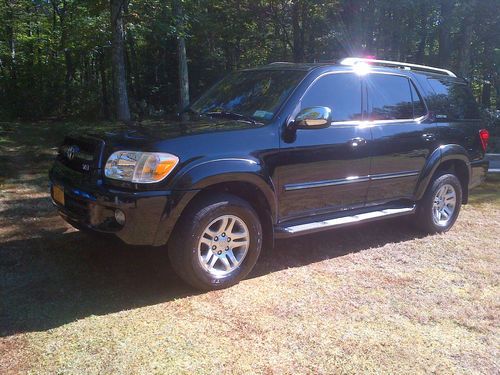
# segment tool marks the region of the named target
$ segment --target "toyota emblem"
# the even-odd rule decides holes
[[[76,155],[77,154],[78,154],[80,150],[78,146],[72,145],[67,148],[66,153],[65,153],[68,160],[73,160]]]

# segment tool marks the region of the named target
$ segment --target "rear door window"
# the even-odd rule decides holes
[[[426,113],[426,109],[424,104],[413,84],[407,77],[396,75],[372,73],[366,76],[364,80],[366,85],[367,97],[366,109],[367,109],[366,119],[371,121],[396,120],[412,119],[420,117]]]
[[[329,107],[332,111],[332,118],[333,122],[360,120],[362,115],[361,83],[360,79],[356,74],[350,73],[338,73],[336,74],[330,74],[322,77],[312,84],[304,96],[301,102],[301,109],[317,106],[324,106]]]
[[[432,110],[438,115],[446,118],[450,120],[475,119],[480,118],[478,107],[470,89],[465,82],[458,82],[450,80],[429,78],[428,81],[434,93],[429,99]]]

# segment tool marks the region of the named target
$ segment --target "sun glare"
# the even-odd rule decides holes
[[[356,74],[361,75],[365,75],[369,73],[371,69],[370,65],[364,62],[358,62],[353,65],[353,69]]]

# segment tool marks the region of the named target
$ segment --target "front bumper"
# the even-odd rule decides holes
[[[146,245],[159,246],[166,243],[175,224],[183,209],[196,192],[192,191],[127,191],[110,188],[101,184],[88,184],[72,181],[67,175],[61,174],[61,167],[52,169],[49,175],[52,201],[63,218],[76,228],[114,234],[124,242],[133,245]],[[55,184],[64,190],[64,205],[56,201],[53,193]],[[118,208],[125,213],[125,223],[121,226],[115,219],[115,212]]]

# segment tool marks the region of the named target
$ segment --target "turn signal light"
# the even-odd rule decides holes
[[[479,134],[481,142],[482,147],[484,152],[486,152],[487,147],[490,135],[488,130],[484,129],[479,130]]]
[[[174,155],[166,153],[156,153],[133,151],[117,151],[108,158],[105,168],[105,177],[118,180],[129,181],[135,183],[153,183],[161,181],[172,171],[179,161],[178,157]]]

